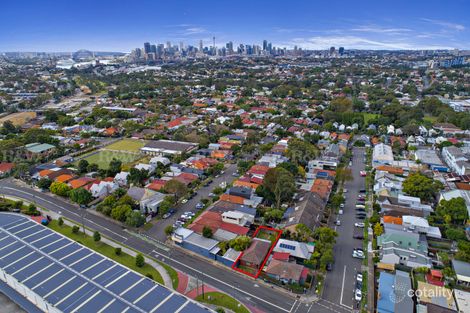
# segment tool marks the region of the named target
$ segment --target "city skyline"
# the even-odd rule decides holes
[[[457,0],[450,6],[446,6],[440,1],[418,1],[411,3],[396,1],[392,4],[363,1],[356,3],[341,1],[333,3],[306,3],[299,1],[291,1],[288,6],[284,3],[253,3],[246,1],[235,7],[226,6],[222,3],[207,1],[207,5],[197,5],[188,1],[177,1],[170,3],[156,3],[145,1],[134,3],[103,1],[97,4],[91,1],[81,1],[70,4],[58,4],[54,1],[13,3],[3,4],[0,19],[0,51],[42,51],[46,52],[73,51],[84,49],[95,51],[112,51],[129,52],[136,47],[140,47],[143,42],[181,44],[198,46],[201,39],[205,46],[211,46],[215,36],[217,47],[223,47],[228,42],[233,42],[235,47],[240,44],[261,45],[265,39],[277,47],[291,49],[295,47],[311,50],[325,50],[332,46],[343,46],[347,49],[395,50],[470,49],[470,26],[465,16],[470,4],[462,0]]]

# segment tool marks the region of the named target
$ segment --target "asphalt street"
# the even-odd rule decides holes
[[[233,175],[237,170],[237,164],[228,164],[225,168],[223,173],[219,177],[215,177],[210,185],[201,187],[197,192],[197,195],[190,199],[185,204],[180,203],[173,208],[176,209],[176,213],[169,218],[155,221],[151,222],[154,224],[153,227],[146,232],[148,235],[160,241],[164,242],[166,239],[166,235],[164,231],[165,227],[169,225],[173,225],[176,220],[185,212],[197,212],[196,204],[200,202],[204,198],[208,198],[210,193],[224,181],[227,185],[231,183],[235,178]]]
[[[341,226],[331,226],[336,228],[338,235],[334,250],[334,258],[335,260],[332,271],[327,273],[323,294],[324,299],[348,309],[355,309],[357,304],[354,299],[355,281],[357,272],[361,271],[362,260],[351,257],[354,248],[362,248],[362,240],[352,238],[354,233],[363,233],[363,228],[359,229],[353,225],[356,222],[363,222],[363,220],[356,219],[356,209],[355,211],[356,200],[360,190],[365,188],[365,184],[364,177],[360,177],[360,171],[365,169],[364,158],[365,148],[355,148],[352,150],[353,158],[351,167],[353,176],[353,180],[345,182],[344,187],[349,191],[344,194],[345,200],[344,215],[338,215],[341,222]]]
[[[35,190],[29,187],[15,184],[12,179],[2,179],[0,183],[0,193],[5,195],[23,199],[29,202],[35,203],[39,206],[54,212],[79,223],[84,223],[85,227],[99,231],[104,235],[133,248],[145,254],[153,256],[163,261],[177,270],[199,278],[204,282],[240,300],[249,306],[261,312],[291,312],[296,301],[294,296],[265,285],[240,273],[235,272],[227,267],[227,269],[215,265],[209,260],[189,254],[179,249],[172,248],[162,249],[161,245],[148,240],[133,233],[116,223],[98,215],[88,213],[84,210],[59,198]]]

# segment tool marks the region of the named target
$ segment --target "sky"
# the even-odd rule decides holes
[[[134,48],[143,46],[143,42],[160,43],[171,42],[178,45],[181,40],[186,45],[198,46],[199,40],[203,40],[205,46],[212,45],[212,37],[216,37],[216,46],[222,46],[233,40],[235,47],[241,43],[261,45],[264,38],[277,46],[292,48],[296,45],[305,49],[327,49],[331,46],[343,46],[347,49],[446,49],[451,48],[470,49],[470,0],[302,0],[273,0],[269,1],[259,0],[214,1],[204,0],[124,0],[78,0],[72,1],[24,0],[20,1],[5,1],[0,6],[0,51],[30,51],[61,52],[85,49],[96,51],[114,51],[129,52]]]

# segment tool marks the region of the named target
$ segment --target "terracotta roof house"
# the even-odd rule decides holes
[[[70,181],[68,182],[69,186],[73,189],[75,189],[86,186],[86,185],[90,184],[95,181],[95,179],[87,177],[82,177]]]
[[[241,265],[257,269],[260,269],[271,247],[271,242],[268,240],[258,238],[254,238],[251,244],[244,252],[240,260]]]
[[[301,265],[297,264],[293,262],[287,262],[277,259],[273,259],[268,265],[265,271],[268,276],[282,282],[286,284],[290,284],[295,283],[300,285],[304,283],[307,277],[308,273],[308,269]]]
[[[63,174],[61,175],[57,177],[56,177],[55,181],[59,182],[63,182],[66,183],[72,179],[74,178],[74,176],[69,174]]]
[[[0,164],[0,176],[3,176],[9,174],[14,169],[15,165],[14,163],[9,163],[3,162],[1,163]]]
[[[179,181],[184,184],[187,185],[188,185],[197,180],[198,178],[198,176],[193,174],[187,173],[182,173],[180,174],[174,178],[175,180]]]

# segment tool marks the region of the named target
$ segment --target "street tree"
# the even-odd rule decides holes
[[[70,199],[74,202],[80,205],[86,205],[91,202],[93,198],[91,193],[87,190],[83,188],[76,188],[78,189],[74,189],[69,192]]]

